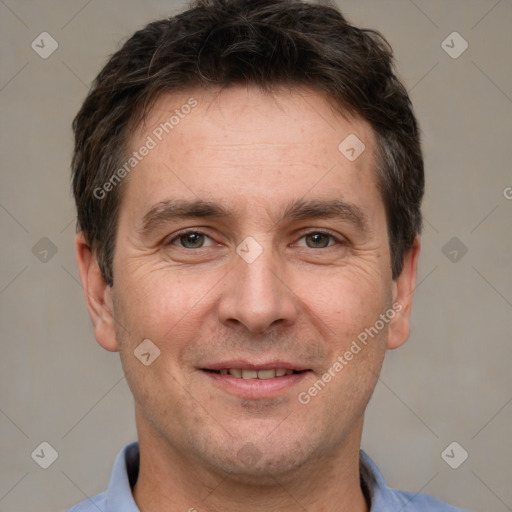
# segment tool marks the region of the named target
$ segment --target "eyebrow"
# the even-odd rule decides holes
[[[353,224],[358,230],[365,231],[369,231],[370,223],[367,215],[356,205],[336,199],[330,200],[295,200],[287,206],[281,216],[283,220],[304,220],[317,218],[330,219],[338,219]]]
[[[228,219],[237,217],[236,212],[232,212],[221,204],[215,202],[198,199],[199,200],[170,200],[162,201],[153,206],[143,217],[142,226],[138,231],[144,236],[148,236],[163,225],[179,219],[198,218]],[[369,222],[368,217],[358,206],[338,199],[326,200],[305,200],[299,199],[291,202],[278,214],[276,224],[285,221],[294,221],[312,219],[337,219],[353,224],[359,231],[369,231]]]
[[[142,235],[146,236],[163,225],[178,219],[195,218],[227,218],[231,216],[229,211],[220,204],[203,200],[167,200],[158,203],[151,208],[143,217],[142,226],[139,230]]]

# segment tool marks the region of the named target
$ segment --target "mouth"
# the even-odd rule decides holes
[[[252,364],[245,361],[234,361],[210,365],[199,369],[209,380],[211,384],[222,390],[240,397],[256,399],[267,398],[274,398],[282,396],[306,376],[312,372],[312,370],[294,364],[279,362],[272,362],[264,364]]]

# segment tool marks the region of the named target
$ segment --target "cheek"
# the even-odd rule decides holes
[[[197,315],[208,296],[209,292],[213,290],[218,279],[208,274],[195,275],[180,274],[174,269],[158,269],[142,266],[122,274],[116,282],[117,309],[115,313],[121,317],[126,324],[128,334],[123,337],[133,339],[139,339],[150,338],[161,342],[170,338],[179,338],[185,336],[191,327],[191,319]]]
[[[190,407],[190,397],[186,390],[187,375],[183,374],[180,352],[197,337],[197,313],[201,308],[199,300],[204,294],[197,287],[184,285],[185,279],[170,279],[170,274],[163,272],[143,273],[133,272],[119,277],[116,281],[116,289],[114,295],[114,313],[116,320],[116,333],[122,366],[129,386],[139,408],[144,411],[144,416],[154,420],[156,425],[160,416],[171,417],[178,417],[186,407]],[[158,356],[147,367],[134,353],[139,345],[148,338],[160,351]],[[165,393],[155,393],[155,390],[165,390]],[[181,429],[181,425],[176,425],[172,428]]]
[[[366,268],[353,266],[334,269],[329,275],[322,276],[322,286],[318,286],[314,276],[303,276],[301,295],[304,299],[304,304],[311,308],[311,318],[317,317],[328,329],[330,338],[335,337],[339,342],[344,344],[348,343],[364,329],[374,324],[381,314],[389,308],[391,303],[391,287],[384,282],[378,269],[373,270]]]

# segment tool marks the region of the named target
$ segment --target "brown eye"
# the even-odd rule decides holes
[[[331,239],[333,239],[332,235],[326,233],[316,232],[305,235],[306,245],[310,248],[325,248],[329,246]]]
[[[203,233],[196,231],[190,231],[185,233],[180,234],[170,241],[169,245],[178,245],[183,248],[188,249],[199,249],[213,244],[209,243],[204,243],[211,238]]]
[[[188,248],[199,248],[203,246],[204,240],[204,235],[197,233],[188,233],[179,237],[181,243],[183,247]]]

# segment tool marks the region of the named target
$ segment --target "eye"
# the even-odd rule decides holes
[[[300,240],[305,240],[306,247],[316,249],[320,249],[329,247],[336,244],[338,241],[334,236],[326,232],[316,231],[305,234]],[[297,245],[302,245],[301,243]]]
[[[213,245],[212,243],[206,244],[205,245],[205,241],[210,240],[211,243],[211,239],[208,235],[198,231],[190,231],[186,232],[182,232],[169,241],[168,245],[178,245],[183,248],[188,249],[199,249],[208,246]]]

